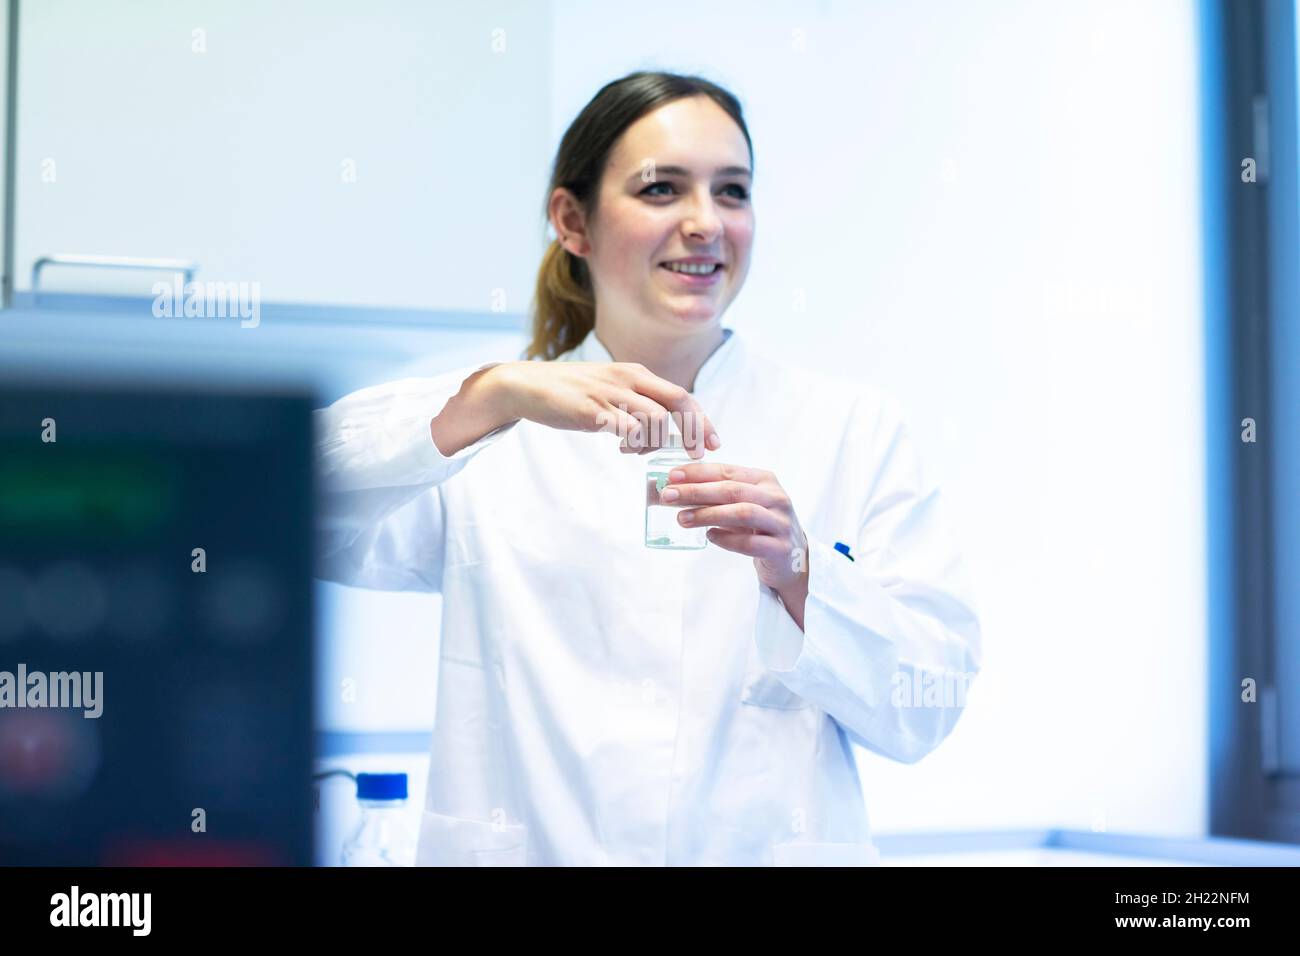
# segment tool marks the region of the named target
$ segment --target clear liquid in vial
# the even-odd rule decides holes
[[[680,550],[695,550],[707,547],[707,526],[695,528],[682,527],[677,518],[682,506],[665,504],[660,499],[660,493],[669,481],[669,472],[679,464],[691,462],[690,457],[683,454],[680,461],[665,463],[652,461],[646,473],[646,498],[645,543],[647,547]]]

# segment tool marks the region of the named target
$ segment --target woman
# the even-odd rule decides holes
[[[321,577],[357,586],[444,594],[434,739],[417,861],[423,864],[864,864],[877,863],[850,741],[899,761],[915,762],[946,738],[964,702],[931,689],[973,676],[980,663],[979,627],[955,554],[936,516],[936,489],[923,480],[906,428],[893,402],[869,388],[792,368],[758,353],[720,319],[745,282],[753,237],[752,148],[740,106],[730,93],[697,77],[639,72],[604,86],[566,131],[555,162],[546,212],[556,234],[541,266],[528,359],[366,388],[317,413],[325,512]],[[692,458],[664,490],[675,491],[683,527],[707,527],[707,547],[669,552],[644,546],[644,454],[666,442],[659,425],[674,414]]]

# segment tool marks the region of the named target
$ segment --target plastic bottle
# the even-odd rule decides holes
[[[358,773],[357,778],[357,798],[361,808],[361,817],[357,826],[343,845],[342,862],[344,866],[415,866],[415,841],[407,820],[407,775],[403,773]]]

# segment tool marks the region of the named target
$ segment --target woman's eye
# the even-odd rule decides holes
[[[675,192],[675,188],[670,182],[657,182],[650,185],[641,191],[640,195],[666,196],[670,193],[653,193],[650,191],[661,187],[665,187]],[[740,200],[745,200],[749,198],[749,192],[744,186],[737,184],[730,184],[723,189],[726,190],[734,190],[733,197]]]

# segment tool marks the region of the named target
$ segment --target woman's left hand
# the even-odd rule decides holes
[[[760,581],[778,591],[788,607],[796,599],[803,610],[800,594],[807,596],[807,540],[788,496],[772,472],[727,463],[697,462],[674,467],[660,496],[664,503],[683,507],[677,518],[682,527],[710,526],[707,540],[727,550],[753,557]]]

